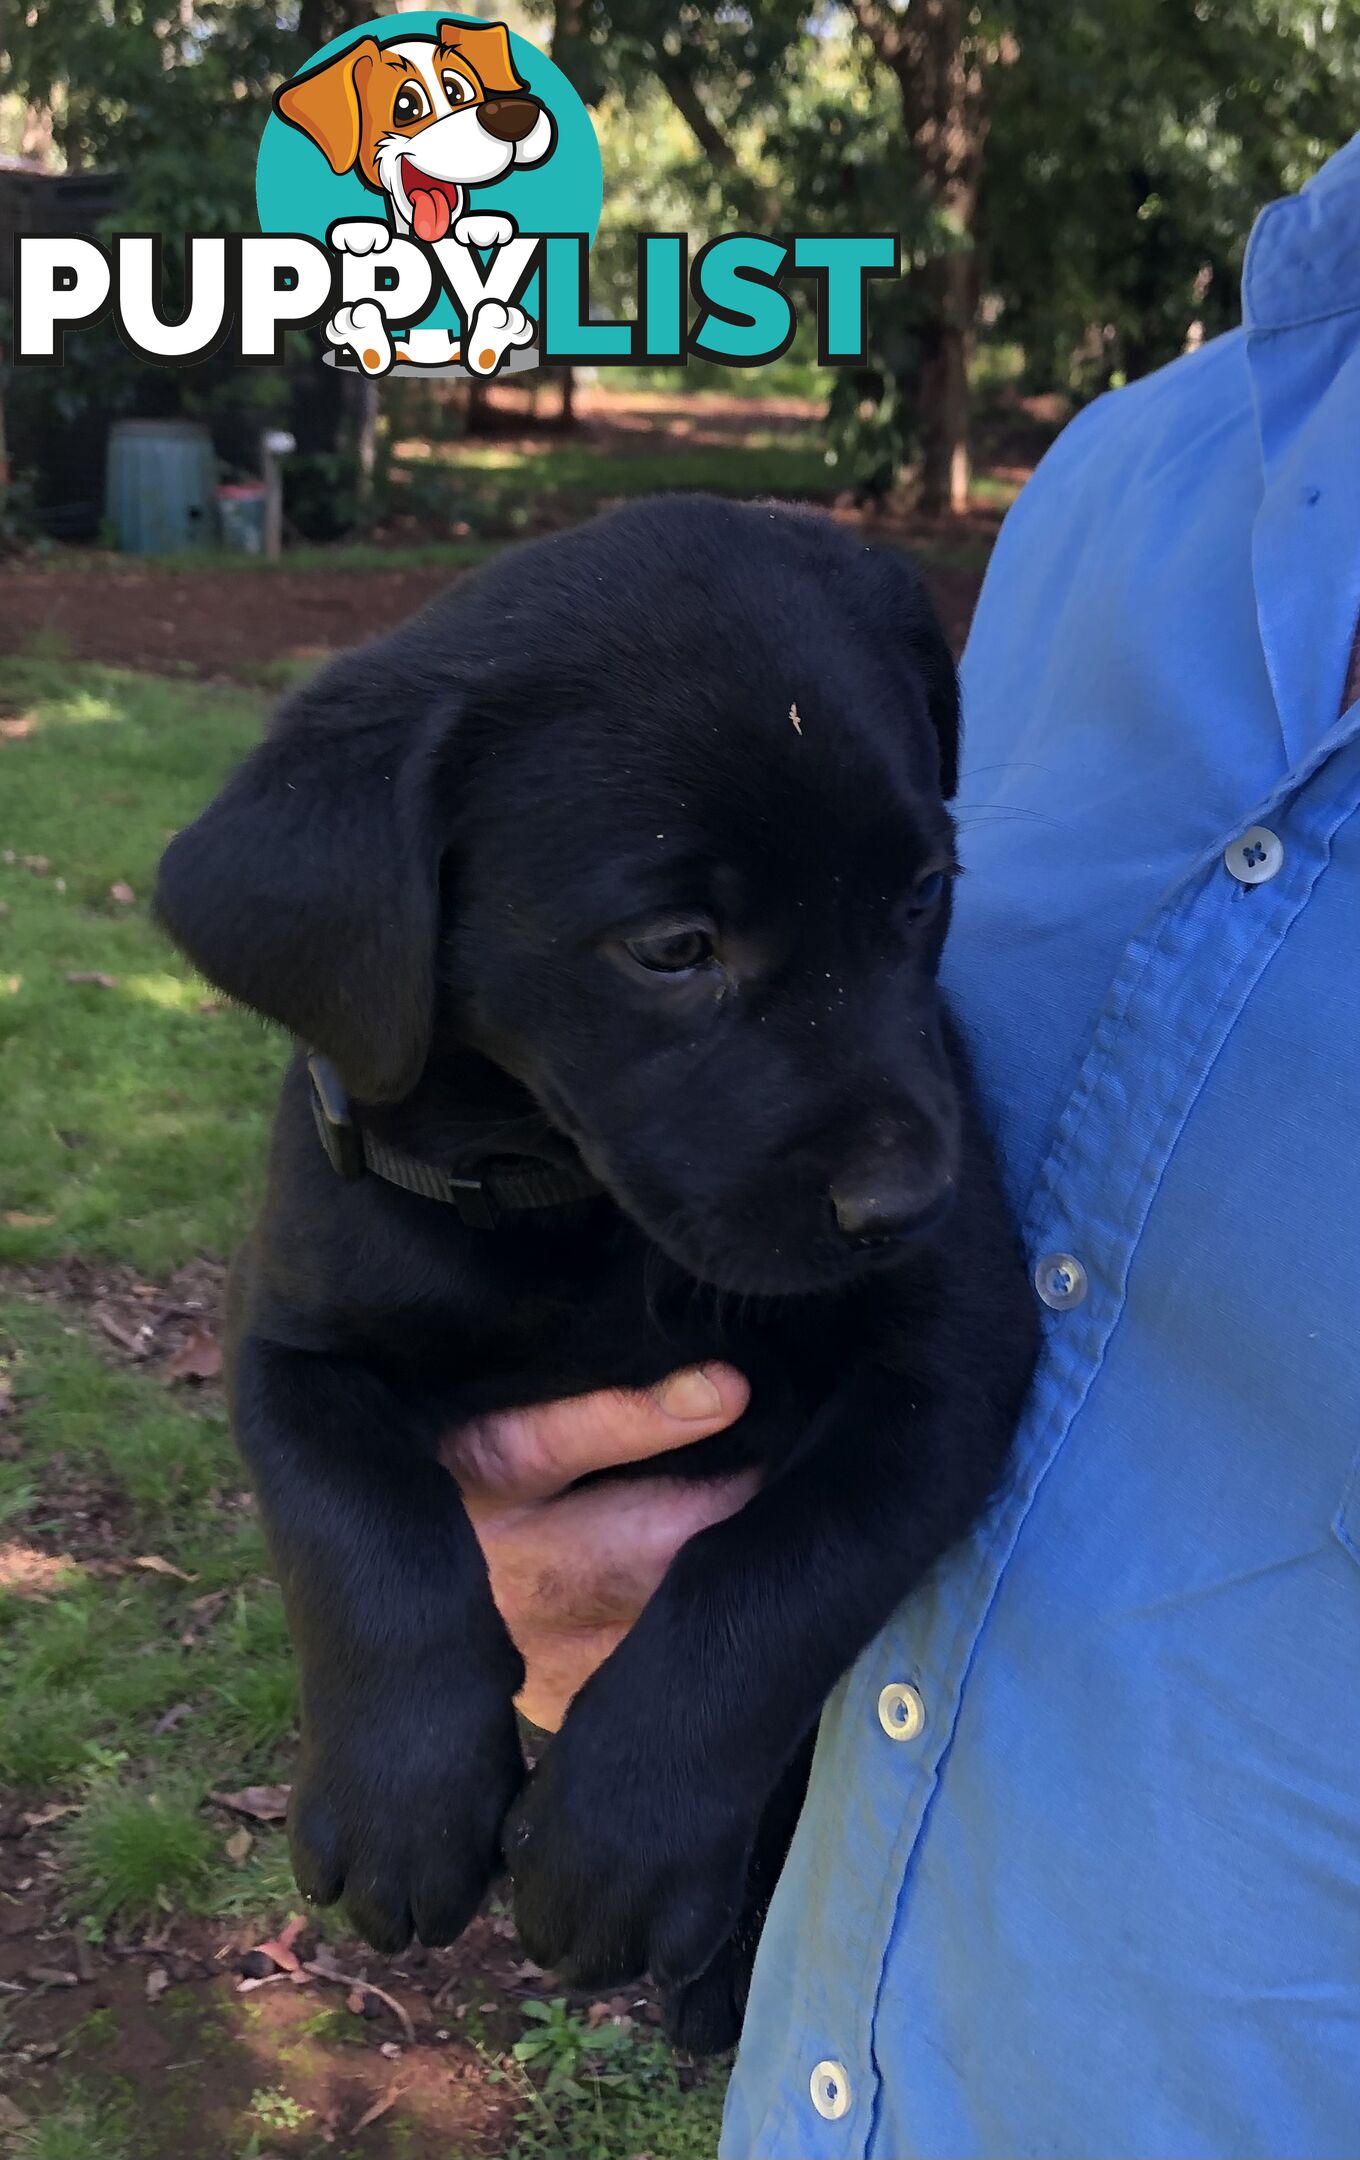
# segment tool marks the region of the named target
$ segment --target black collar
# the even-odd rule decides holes
[[[370,1173],[422,1197],[454,1206],[466,1227],[493,1229],[506,1215],[559,1206],[598,1194],[603,1187],[582,1165],[558,1166],[533,1157],[501,1157],[472,1174],[459,1174],[426,1163],[364,1133],[353,1117],[348,1097],[333,1063],[318,1053],[308,1057],[313,1115],[319,1137],[333,1169],[349,1181]]]

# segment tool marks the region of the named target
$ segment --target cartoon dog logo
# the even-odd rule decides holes
[[[386,198],[387,220],[343,219],[330,230],[330,244],[339,251],[366,254],[387,248],[394,233],[434,244],[450,234],[461,245],[493,249],[515,236],[515,221],[499,213],[478,213],[467,208],[469,190],[499,181],[513,168],[541,165],[553,152],[557,130],[551,114],[515,71],[505,23],[444,20],[434,35],[412,35],[381,44],[369,34],[326,62],[284,84],[274,99],[277,114],[318,146],[335,174],[356,173],[366,186]],[[325,327],[331,344],[352,349],[365,373],[382,374],[397,360],[427,367],[455,365],[462,359],[458,337],[439,329],[416,328],[393,350],[382,310],[371,300],[338,309]],[[475,375],[494,375],[511,350],[532,343],[536,327],[520,306],[488,298],[481,302],[468,326],[466,364]]]

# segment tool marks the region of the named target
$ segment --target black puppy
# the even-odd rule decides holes
[[[505,1844],[524,1943],[540,1962],[600,1986],[649,1970],[668,1992],[672,2028],[698,2046],[735,2037],[751,1946],[798,1802],[797,1765],[829,1690],[901,1599],[978,1514],[997,1480],[1033,1358],[1031,1302],[935,971],[949,916],[959,707],[951,657],[912,570],[813,516],[681,497],[644,504],[502,556],[394,634],[341,658],[285,703],[267,739],[163,860],[156,907],[174,939],[217,986],[288,1028],[303,1047],[284,1081],[263,1215],[234,1275],[229,1364],[234,1425],[260,1495],[301,1667],[304,1742],[290,1825],[298,1882],[384,1949],[451,1940],[472,1917]],[[686,1545],[633,1631],[581,1693],[527,1785],[511,1701],[523,1676],[438,1442],[473,1415],[612,1385],[633,1386],[718,1355],[750,1376],[751,1406],[729,1434],[688,1451],[694,1476],[755,1461],[765,1482],[744,1511]]]

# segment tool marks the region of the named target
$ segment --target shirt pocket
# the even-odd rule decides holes
[[[1333,1522],[1333,1528],[1338,1539],[1353,1561],[1360,1567],[1360,1450],[1357,1451],[1341,1495],[1340,1504]]]

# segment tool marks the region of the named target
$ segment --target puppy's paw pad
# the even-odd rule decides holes
[[[385,251],[394,237],[391,229],[384,221],[369,219],[338,220],[330,228],[327,236],[328,244],[334,251],[359,256]]]
[[[517,227],[513,219],[498,213],[472,213],[459,218],[453,229],[453,237],[461,245],[482,248],[493,248],[504,244],[515,236]]]
[[[332,345],[352,348],[365,373],[376,376],[385,373],[392,364],[393,350],[383,312],[375,301],[361,301],[338,309],[326,324],[326,337]]]

